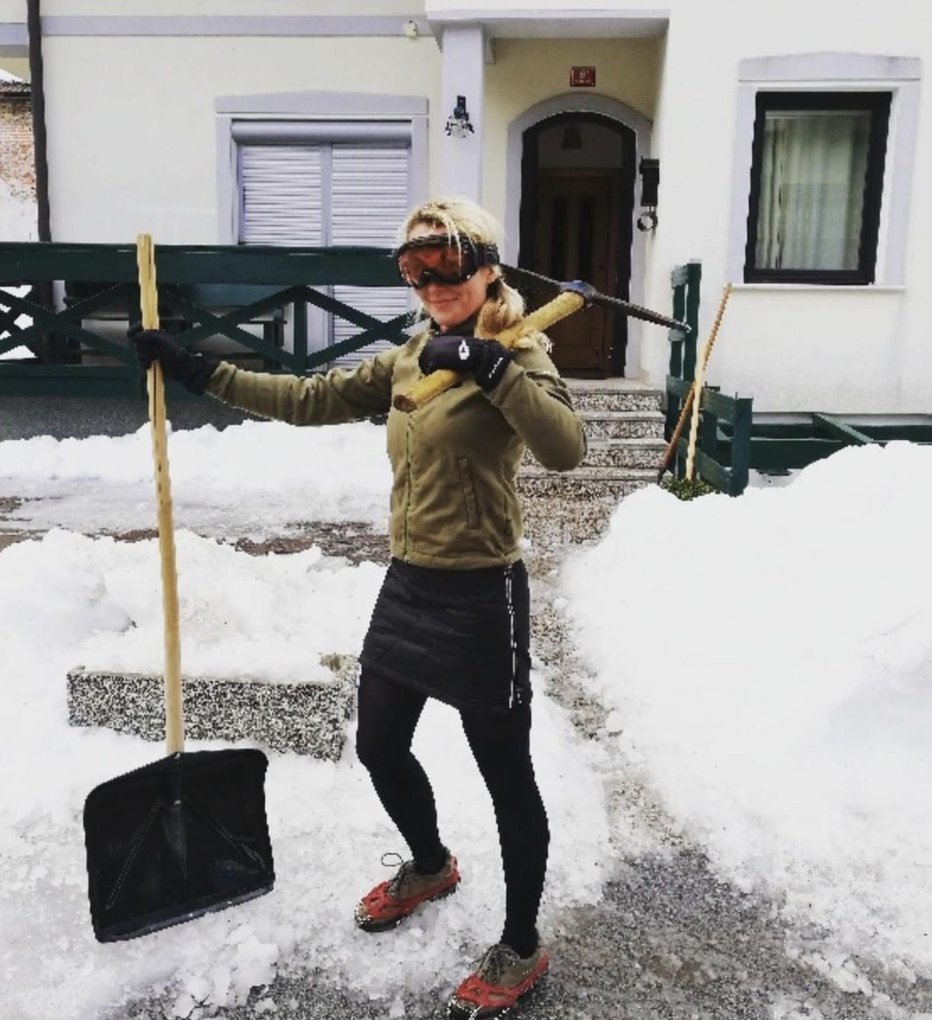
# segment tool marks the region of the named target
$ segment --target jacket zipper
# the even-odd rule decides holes
[[[514,707],[516,697],[517,647],[515,629],[515,614],[513,598],[512,564],[504,567],[506,606],[509,618],[509,634],[511,650],[511,674],[509,698],[509,709]]]

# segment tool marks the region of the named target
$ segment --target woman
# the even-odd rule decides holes
[[[465,735],[493,801],[500,839],[506,889],[506,918],[501,936],[450,998],[450,1013],[476,1018],[500,1015],[537,982],[549,965],[535,925],[546,869],[549,831],[529,752],[531,714],[528,577],[520,557],[521,513],[514,480],[526,446],[546,468],[564,471],[578,466],[585,452],[584,432],[541,334],[527,336],[510,351],[491,338],[523,317],[523,300],[502,278],[497,245],[499,226],[482,208],[462,198],[427,201],[408,215],[396,255],[400,276],[417,294],[430,324],[405,344],[374,356],[353,370],[304,377],[249,372],[190,353],[160,332],[143,332],[134,339],[143,365],[158,357],[167,376],[248,411],[302,425],[343,422],[387,412],[387,448],[393,471],[390,528],[391,560],[362,649],[356,750],[384,807],[412,851],[393,878],[376,886],[359,901],[354,920],[371,933],[396,926],[423,903],[453,893],[460,879],[457,861],[441,839],[430,782],[410,748],[425,700],[431,696],[459,709]],[[462,383],[409,415],[392,408],[392,398],[438,368],[462,373]]]

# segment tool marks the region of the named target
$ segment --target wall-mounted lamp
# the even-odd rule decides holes
[[[470,133],[474,133],[474,127],[470,121],[466,106],[466,96],[459,95],[452,113],[447,120],[445,130],[447,135],[458,138],[466,138]]]
[[[656,210],[658,202],[659,176],[659,159],[641,158],[639,165],[639,172],[641,176],[641,201],[642,211],[638,217],[636,223],[638,229],[644,232],[652,231],[656,228],[658,221]]]

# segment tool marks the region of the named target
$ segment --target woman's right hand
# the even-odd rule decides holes
[[[179,382],[189,391],[199,395],[203,393],[219,362],[215,359],[194,353],[179,344],[165,332],[158,330],[144,330],[137,332],[130,332],[129,336],[134,346],[138,360],[145,370],[157,359],[166,376]]]

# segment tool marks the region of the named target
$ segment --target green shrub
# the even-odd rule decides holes
[[[661,482],[661,486],[682,500],[690,500],[696,497],[716,492],[715,488],[697,476],[693,479],[670,477],[666,478]]]

